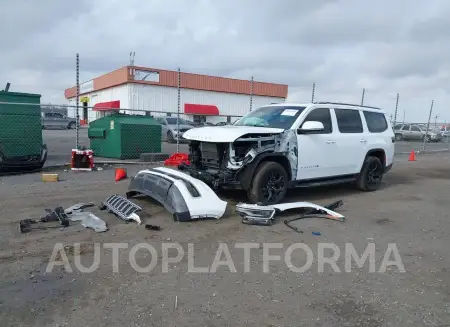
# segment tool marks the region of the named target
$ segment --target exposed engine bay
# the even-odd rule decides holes
[[[294,131],[290,130],[283,131],[285,132],[274,134],[247,134],[242,136],[230,143],[218,142],[191,141],[189,145],[189,156],[190,166],[183,165],[178,168],[181,170],[188,170],[190,175],[203,181],[211,185],[216,188],[220,186],[236,188],[242,186],[240,178],[246,169],[254,162],[259,160],[261,155],[283,157],[289,160],[290,172],[290,176],[296,176],[298,151],[297,146],[297,139]]]

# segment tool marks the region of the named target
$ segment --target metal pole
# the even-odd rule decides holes
[[[397,119],[396,121],[397,117],[398,108],[399,98],[399,93],[397,93],[396,102],[395,108],[394,119],[394,126],[396,125]]]
[[[403,111],[403,125],[405,122],[405,113],[406,113],[404,109]]]
[[[365,105],[364,104],[365,92],[365,88],[363,88],[362,93],[361,102],[361,106]]]
[[[426,129],[426,133],[424,137],[423,148],[422,147],[422,152],[425,152],[426,143],[427,139],[427,137],[426,137],[428,133],[430,121],[432,113],[434,102],[434,100],[432,100],[430,108],[429,116]]]
[[[180,95],[181,81],[181,77],[180,66],[178,69],[178,95],[177,120],[177,153],[179,153],[179,131],[180,113]]]
[[[316,85],[317,84],[313,83],[312,88],[312,93],[311,102],[314,102],[315,98],[315,91]]]
[[[79,55],[77,52],[76,57],[76,149],[79,149],[79,122],[80,124],[79,115],[79,96],[80,92],[79,77]]]
[[[254,86],[254,78],[252,75],[251,79],[251,83],[250,96],[250,111],[252,111],[252,102],[253,98]]]

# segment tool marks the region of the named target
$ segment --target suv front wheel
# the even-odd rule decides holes
[[[254,175],[250,188],[247,192],[249,200],[253,203],[264,205],[267,205],[279,203],[285,197],[288,186],[288,175],[283,166],[276,162],[267,161],[260,164]]]
[[[365,191],[375,191],[380,187],[383,176],[384,170],[383,164],[379,158],[372,156],[366,158],[356,183],[359,189]]]

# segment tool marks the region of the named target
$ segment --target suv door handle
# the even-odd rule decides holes
[[[363,143],[367,143],[367,140],[365,140],[361,139],[360,142]]]
[[[336,142],[333,140],[327,140],[326,143],[329,144],[333,144]]]

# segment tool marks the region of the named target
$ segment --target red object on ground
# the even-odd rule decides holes
[[[87,124],[87,120],[80,120],[80,125],[82,126],[86,126]]]
[[[175,153],[177,154],[173,154],[170,158],[165,160],[164,163],[167,166],[177,166],[183,163],[189,165],[190,165],[190,162],[188,158],[188,154],[182,153]]]
[[[412,150],[409,156],[409,159],[407,160],[412,161],[416,161],[415,154],[414,150]]]
[[[212,105],[194,104],[185,103],[184,106],[184,113],[186,114],[207,115],[219,115],[219,110],[217,106],[216,105]]]
[[[71,164],[71,170],[92,171],[95,165],[94,162],[93,151],[91,150],[82,150],[72,149]]]
[[[127,173],[125,168],[116,168],[115,173],[115,181],[117,182],[119,181],[127,178]]]

